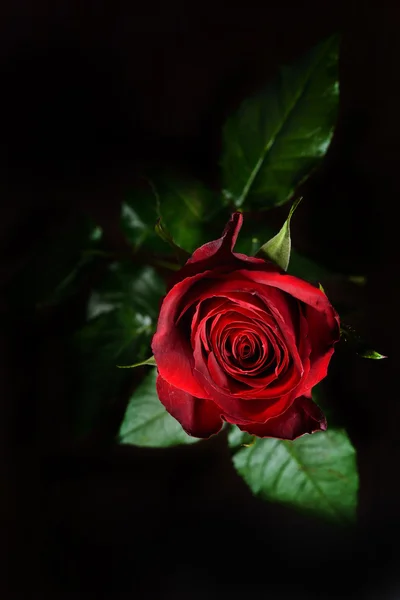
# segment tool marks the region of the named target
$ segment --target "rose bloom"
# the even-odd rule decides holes
[[[311,398],[311,389],[324,378],[339,335],[339,317],[326,296],[320,289],[283,271],[273,262],[232,252],[242,223],[242,214],[234,213],[220,238],[198,248],[175,277],[162,303],[156,332],[152,341],[152,348],[158,369],[157,392],[160,400],[171,415],[178,420],[188,434],[203,439],[217,433],[225,422],[236,425],[242,430],[258,437],[271,437],[292,440],[304,434],[327,429],[325,416]]]

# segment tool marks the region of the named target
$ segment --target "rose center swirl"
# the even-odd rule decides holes
[[[214,355],[223,370],[231,375],[240,374],[247,376],[252,376],[270,373],[278,373],[284,365],[284,352],[276,334],[276,327],[266,315],[264,320],[254,318],[232,311],[228,311],[222,315],[214,315],[208,320],[207,333],[207,346]]]
[[[230,348],[230,351],[233,359],[242,364],[246,364],[246,362],[253,362],[259,358],[262,351],[258,338],[253,334],[242,333],[244,334],[233,335],[235,334],[229,336],[226,342],[226,349]]]

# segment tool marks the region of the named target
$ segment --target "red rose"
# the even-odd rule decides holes
[[[242,214],[234,213],[220,238],[198,248],[179,272],[163,301],[152,347],[158,370],[157,393],[168,412],[179,421],[188,434],[205,439],[220,430],[224,421],[236,425],[242,430],[260,437],[294,439],[304,434],[327,429],[326,418],[311,398],[311,389],[326,376],[328,365],[339,337],[339,317],[324,293],[309,283],[287,274],[272,262],[232,252],[242,223]]]

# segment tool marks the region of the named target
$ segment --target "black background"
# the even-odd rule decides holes
[[[1,537],[4,597],[29,598],[190,598],[287,598],[396,597],[399,518],[398,501],[400,405],[397,386],[399,337],[397,220],[400,122],[399,13],[395,2],[248,2],[230,6],[219,0],[190,5],[180,0],[135,6],[125,0],[111,2],[15,2],[0,9],[1,116],[0,303],[0,425]],[[66,398],[63,392],[69,368],[58,327],[35,328],[29,314],[17,314],[6,291],[46,230],[61,228],[75,215],[88,211],[113,237],[120,198],[145,163],[177,163],[216,186],[220,128],[226,113],[268,80],[280,63],[291,60],[336,29],[343,32],[341,67],[342,104],[337,134],[323,170],[314,179],[293,233],[299,247],[339,271],[368,274],[368,283],[359,295],[352,321],[377,349],[390,356],[386,362],[366,362],[344,351],[337,351],[330,374],[330,392],[357,448],[361,481],[358,529],[351,534],[256,500],[233,470],[223,436],[201,444],[162,451],[105,447],[96,443],[62,452]]]

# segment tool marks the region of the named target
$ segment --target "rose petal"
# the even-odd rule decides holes
[[[205,333],[204,320],[211,318],[215,315],[221,314],[224,310],[224,308],[228,303],[227,299],[217,297],[219,298],[212,298],[198,303],[191,322],[191,342],[192,348],[194,348],[195,342],[195,338],[199,329],[202,340],[206,350],[209,351],[209,347],[207,337]]]
[[[215,357],[214,353],[210,352],[207,363],[208,368],[211,378],[216,384],[220,388],[224,389],[229,393],[229,383],[228,378],[226,374],[221,367]]]
[[[151,345],[160,375],[173,386],[177,386],[184,391],[199,398],[203,398],[207,395],[193,375],[194,362],[192,350],[188,333],[182,332],[175,324],[176,319],[181,299],[196,279],[195,277],[181,282],[172,288],[162,303],[158,321],[157,330],[153,337]],[[200,274],[196,278],[200,278],[204,275]]]
[[[221,410],[212,402],[205,399],[197,398],[171,385],[158,374],[156,385],[157,393],[160,400],[170,414],[181,424],[183,428],[189,435],[200,438],[207,438],[219,432],[222,427]]]
[[[294,370],[299,374],[298,381],[303,369],[298,357],[293,333],[289,337],[289,344],[286,344],[276,320],[268,312],[254,312],[240,306],[232,311],[229,310],[229,303],[227,303],[222,314],[213,321],[210,333],[210,338],[215,352],[222,365],[223,361],[220,351],[224,343],[225,337],[236,330],[236,335],[241,335],[242,332],[251,332],[261,339],[268,338],[276,353],[274,359],[283,358],[282,362],[277,367],[276,373],[268,375],[266,379],[253,377],[249,379],[248,374],[244,369],[240,370],[229,364],[223,365],[229,372],[232,368],[232,375],[236,381],[241,381],[253,387],[262,387],[267,385],[280,374],[283,368],[288,362],[288,355],[287,346],[289,346],[294,363]],[[284,380],[292,390],[294,384],[287,382],[291,377],[287,375]],[[282,353],[278,351],[277,342],[281,345]]]
[[[309,324],[303,313],[304,305],[299,305],[298,307],[299,311],[299,331],[298,348],[304,371],[302,379],[296,391],[297,395],[310,395],[311,386],[308,383],[311,365],[310,359],[311,351],[311,345],[309,329]]]
[[[329,364],[334,351],[334,344],[338,339],[340,331],[335,318],[333,326],[331,321],[326,319],[326,314],[307,305],[305,315],[308,325],[310,346],[311,350],[310,357],[310,367],[308,376],[304,381],[303,393],[307,393],[318,383],[326,377]]]
[[[243,222],[243,215],[237,212],[233,213],[224,230],[221,238],[207,243],[202,246],[195,251],[183,267],[171,277],[170,282],[171,287],[180,281],[209,269],[217,269],[222,270],[227,267],[231,270],[235,268],[261,268],[268,264],[271,271],[281,272],[281,269],[271,262],[267,262],[263,259],[259,258],[251,257],[238,253],[234,253],[233,249]]]
[[[275,418],[271,418],[262,424],[256,424],[238,425],[240,429],[258,437],[268,437],[289,440],[293,440],[307,433],[311,434],[317,431],[326,430],[327,424],[325,416],[316,404],[309,398],[305,396],[301,396],[295,400],[291,406],[282,414]]]
[[[169,283],[170,287],[181,281],[210,269],[215,270],[216,268],[221,270],[221,267],[232,267],[235,263],[235,259],[232,251],[236,241],[243,222],[243,215],[237,212],[233,214],[225,227],[221,237],[205,244],[199,248],[195,250],[184,266],[176,273],[171,276]]]
[[[279,348],[277,342],[272,335],[260,328],[259,333],[255,328],[255,334],[259,337],[258,341],[264,341],[274,354],[269,357],[266,354],[260,357],[259,363],[254,364],[250,364],[250,367],[237,364],[236,365],[231,361],[224,359],[223,353],[217,345],[214,349],[216,356],[226,373],[232,376],[235,385],[230,388],[232,392],[239,394],[246,390],[249,386],[252,388],[264,388],[277,378],[281,370],[281,366],[276,362],[281,359],[284,353]],[[235,332],[235,328],[232,328],[223,334],[229,336],[234,338]],[[247,330],[250,334],[254,335],[253,331],[249,326]],[[241,386],[237,386],[237,382],[242,382],[247,387]],[[274,363],[277,365],[275,369],[270,370]],[[242,330],[239,329],[238,336],[242,335]],[[225,344],[224,337],[221,342],[221,346]]]
[[[288,295],[278,289],[268,286],[267,281],[263,284],[253,281],[244,275],[246,271],[235,271],[229,274],[210,273],[207,280],[197,280],[196,284],[192,287],[186,297],[185,305],[187,309],[193,302],[199,302],[208,298],[221,296],[229,299],[234,296],[242,314],[246,314],[251,318],[255,317],[264,318],[266,314],[272,314],[283,336],[293,363],[294,370],[297,374],[297,383],[299,383],[304,371],[298,351],[298,344],[297,340],[298,326],[294,320],[293,311],[298,312],[296,301]],[[294,379],[288,382],[286,377],[284,385],[295,387]],[[275,395],[289,391],[283,387]],[[214,281],[210,279],[214,274],[216,278]]]
[[[178,321],[192,305],[196,305],[200,302],[207,302],[214,298],[219,298],[222,300],[227,300],[250,311],[255,314],[264,314],[267,307],[265,302],[255,292],[255,286],[248,280],[240,276],[235,280],[236,270],[228,274],[219,270],[205,273],[202,278],[197,277],[195,281],[185,296],[185,302],[180,309],[180,314]]]
[[[315,309],[319,312],[324,314],[326,321],[329,325],[332,332],[336,334],[338,339],[339,331],[339,317],[326,296],[320,289],[305,281],[293,276],[287,274],[268,272],[267,277],[264,272],[252,270],[247,271],[241,270],[236,273],[249,280],[264,285],[275,287]]]
[[[206,357],[208,346],[204,343],[207,318],[204,318],[199,325],[197,330],[197,334],[194,338],[194,349],[193,353],[196,373],[202,372],[205,377],[210,376],[211,383],[214,391],[210,398],[214,398],[214,394],[222,387],[225,393],[230,393],[242,397],[247,393],[251,400],[257,397],[268,398],[283,395],[283,390],[289,391],[293,389],[294,385],[298,383],[298,378],[295,371],[287,374],[281,379],[279,391],[275,394],[275,391],[271,393],[265,390],[266,386],[277,378],[277,373],[273,372],[263,377],[250,377],[242,371],[242,376],[228,365],[225,364],[219,351],[219,347],[220,343],[218,339],[212,339],[212,349],[215,354],[212,358],[212,367]],[[228,317],[228,325],[230,321],[229,314],[216,316],[217,325],[222,322],[224,317]],[[247,327],[258,331],[253,322],[245,322],[243,326]],[[262,388],[262,394],[260,391],[256,397],[254,388]],[[296,378],[295,384],[292,383],[293,378]],[[241,323],[238,327],[242,327]],[[213,364],[215,360],[217,364]]]
[[[252,398],[244,399],[223,389],[214,382],[210,374],[208,364],[204,361],[199,361],[199,366],[196,365],[194,370],[196,377],[204,388],[205,392],[211,400],[220,407],[225,419],[232,424],[247,423],[256,421],[263,422],[268,418],[277,416],[286,410],[293,400],[293,394],[280,395],[275,398],[266,398],[266,390],[253,390]]]
[[[197,262],[204,261],[213,257],[217,254],[219,258],[231,255],[243,222],[243,215],[238,212],[234,212],[224,229],[221,238],[207,243],[197,249],[187,261],[186,265],[192,264]]]
[[[273,389],[267,388],[256,389],[252,388],[246,389],[231,377],[225,381],[226,372],[221,369],[219,373],[214,369],[212,376],[208,361],[202,349],[202,345],[199,337],[197,337],[193,354],[195,362],[194,375],[205,391],[206,396],[220,406],[225,417],[230,417],[229,422],[240,423],[259,421],[264,422],[267,418],[277,416],[286,410],[293,400],[298,381],[299,373],[289,370]],[[227,382],[232,389],[228,390],[224,389]]]
[[[281,330],[285,333],[291,355],[295,358],[301,346],[298,329],[291,313],[288,309],[288,300],[296,298],[304,305],[304,314],[308,323],[309,341],[311,345],[310,364],[309,375],[306,374],[307,368],[304,369],[301,388],[297,389],[299,394],[306,393],[317,383],[326,376],[328,365],[334,350],[334,344],[339,340],[339,317],[324,293],[307,282],[289,275],[279,273],[241,270],[228,275],[220,275],[212,289],[214,294],[223,294],[227,297],[233,293],[257,293],[267,304],[281,326]],[[308,351],[298,360],[306,360]],[[293,333],[297,333],[295,340]]]

